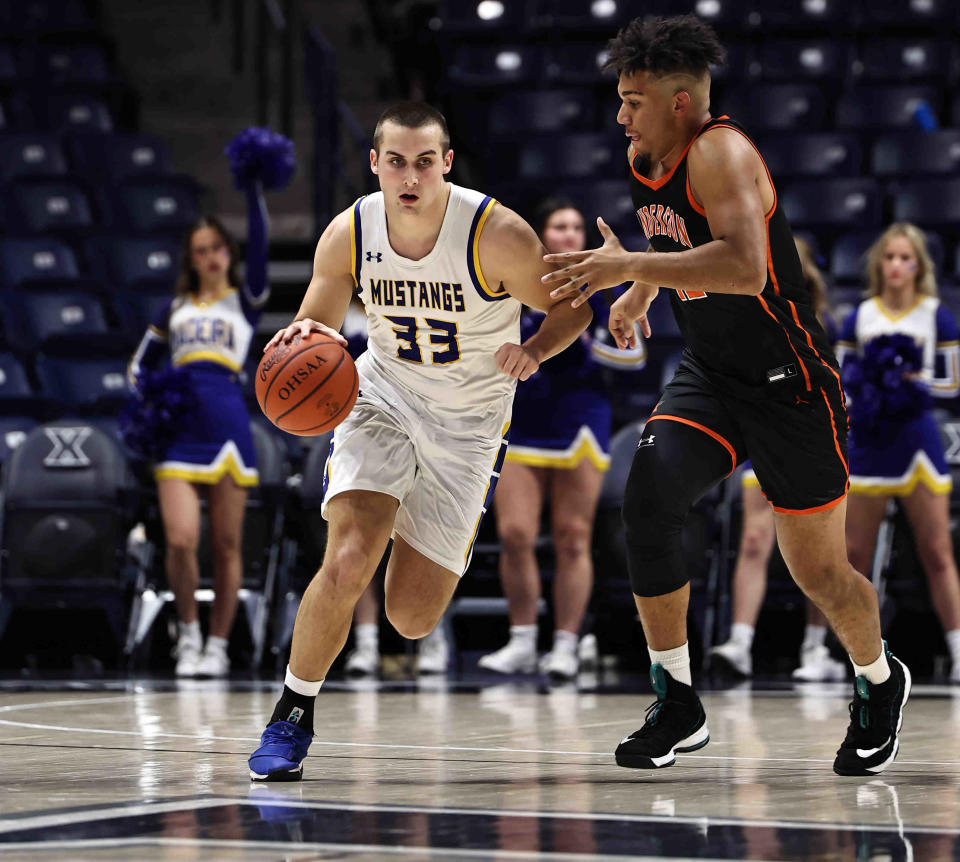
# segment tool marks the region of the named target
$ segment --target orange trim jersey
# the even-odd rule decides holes
[[[774,204],[765,217],[767,240],[767,282],[760,296],[670,290],[672,307],[690,356],[716,386],[742,398],[793,397],[801,392],[814,393],[823,385],[840,387],[837,362],[825,332],[817,320],[811,293],[804,280],[791,229],[774,190]],[[664,176],[652,181],[643,175],[639,155],[631,166],[631,192],[639,221],[655,252],[680,252],[714,241],[705,212],[694,198],[688,178],[687,156],[696,138],[716,128],[731,128],[752,142],[740,125],[725,116],[711,119],[700,128],[675,165]]]

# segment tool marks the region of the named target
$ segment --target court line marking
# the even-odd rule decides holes
[[[454,752],[527,754],[538,755],[544,754],[569,755],[610,758],[611,754],[607,751],[564,750],[458,746],[336,741],[314,739],[312,744],[316,746]],[[0,725],[40,730],[50,730],[68,733],[84,733],[158,738],[162,737],[193,740],[200,742],[258,742],[260,737],[234,737],[164,732],[153,732],[148,735],[140,731],[77,727],[13,721],[8,719],[0,719]],[[722,755],[681,754],[680,759],[724,761],[729,762],[790,763],[831,764],[833,759],[758,757]],[[960,761],[929,761],[897,760],[898,765],[946,767],[960,767]]]

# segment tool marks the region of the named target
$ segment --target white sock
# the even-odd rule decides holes
[[[559,653],[564,653],[575,654],[579,642],[579,638],[577,633],[561,630],[555,630],[553,645],[553,650]]]
[[[378,643],[379,625],[376,623],[363,623],[354,625],[355,644],[358,648],[362,648],[366,647],[374,650],[378,650]]]
[[[189,640],[200,646],[202,642],[202,637],[198,619],[188,623],[182,621],[178,621],[178,630],[179,638]]]
[[[685,642],[682,646],[664,651],[658,651],[648,647],[648,650],[652,663],[660,663],[675,681],[688,685],[692,685],[689,650],[688,642]]]
[[[537,623],[530,625],[510,625],[510,641],[529,650],[536,651],[536,646],[538,630]]]
[[[808,624],[805,628],[804,638],[801,649],[805,650],[825,645],[827,632],[827,627],[818,625],[812,625]]]
[[[733,623],[731,627],[730,637],[730,641],[748,650],[751,649],[755,633],[755,627],[745,623]]]
[[[870,684],[880,684],[886,681],[890,677],[891,673],[887,660],[885,651],[882,647],[879,657],[873,662],[865,666],[859,666],[854,661],[853,665],[856,675],[865,677]]]
[[[308,697],[315,697],[319,693],[323,680],[311,681],[303,680],[294,675],[288,665],[286,671],[284,685],[296,693]]]
[[[951,631],[945,632],[945,637],[954,667],[960,663],[960,629],[956,629]]]
[[[211,652],[218,651],[223,653],[227,653],[228,639],[216,636],[211,636],[207,638],[206,647],[206,651]]]

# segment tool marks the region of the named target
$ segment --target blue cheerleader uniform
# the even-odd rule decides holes
[[[230,288],[210,302],[198,302],[192,294],[174,299],[162,309],[144,335],[128,368],[131,385],[135,386],[140,376],[168,359],[173,366],[186,370],[194,397],[193,415],[181,421],[177,434],[153,468],[156,480],[174,478],[205,484],[216,484],[228,473],[239,486],[250,487],[258,484],[255,450],[247,410],[239,377],[261,312],[269,297],[266,269],[267,246],[265,208],[259,192],[248,191],[248,247],[246,259],[246,282],[241,289]]]
[[[849,446],[850,490],[854,493],[877,495],[909,496],[920,483],[939,495],[949,493],[952,483],[939,430],[931,410],[920,416],[898,423],[880,442],[857,434],[855,424],[850,429]],[[840,363],[877,336],[897,333],[912,336],[922,351],[923,365],[921,380],[936,398],[953,398],[960,389],[960,358],[958,354],[958,328],[953,315],[936,297],[920,296],[911,308],[896,314],[886,309],[876,297],[864,301],[846,318],[837,347]]]
[[[582,334],[576,342],[541,365],[537,372],[517,386],[510,429],[511,440],[505,460],[536,467],[572,469],[587,458],[601,471],[608,469],[612,410],[604,385],[601,365],[621,370],[639,370],[646,363],[646,346],[638,330],[637,348],[621,350],[611,343],[607,327],[610,305],[602,294],[594,294],[588,301],[594,314],[592,329]],[[521,319],[521,339],[525,340],[537,331],[544,314],[526,308]]]

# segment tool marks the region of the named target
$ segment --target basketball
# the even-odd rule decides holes
[[[346,349],[333,339],[318,332],[310,332],[304,337],[297,335],[288,343],[281,342],[265,353],[257,369],[255,388],[258,403],[265,416],[282,431],[301,436],[319,435],[333,429],[348,415],[356,400],[359,388],[359,379],[355,364]]]

